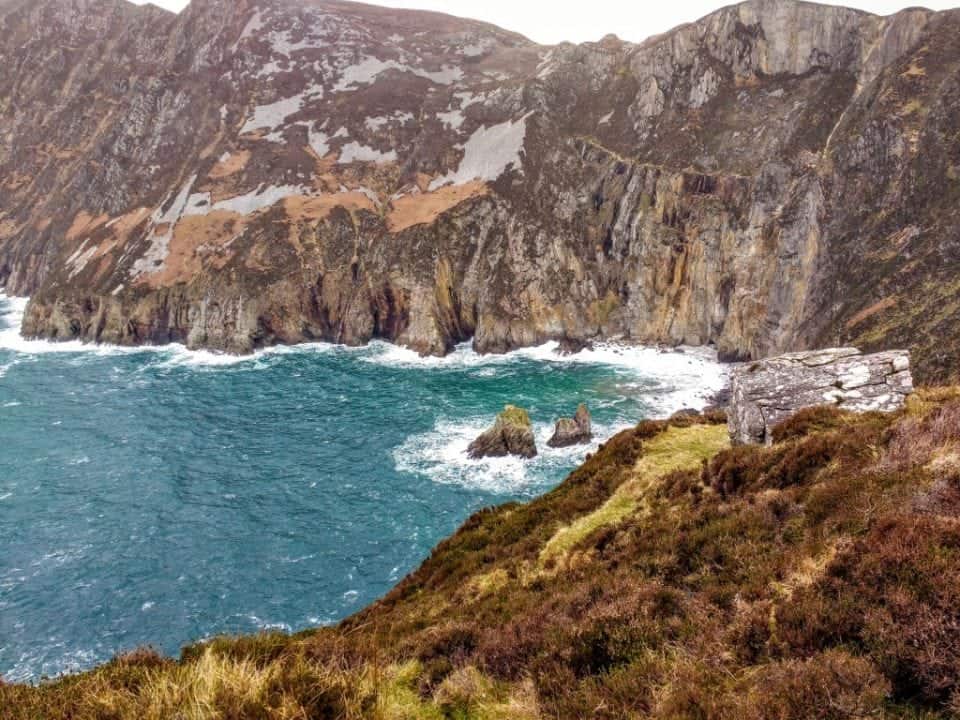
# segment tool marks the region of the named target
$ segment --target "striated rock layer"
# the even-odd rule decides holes
[[[921,380],[957,378],[960,343],[960,13],[910,9],[889,17],[787,0],[751,0],[637,45],[616,40],[546,48],[486,24],[436,14],[384,9],[333,0],[196,0],[179,16],[117,0],[4,0],[0,8],[0,160],[0,283],[11,293],[31,296],[23,331],[32,336],[129,344],[178,342],[240,353],[275,343],[325,340],[355,344],[381,337],[435,355],[472,336],[480,352],[499,352],[556,338],[575,344],[606,338],[673,344],[714,344],[726,359],[746,359],[823,345],[911,346]]]
[[[802,409],[824,405],[832,405],[854,412],[892,412],[901,408],[913,389],[909,352],[894,351],[865,355],[855,348],[840,348],[784,355],[739,367],[732,375],[731,401],[728,414],[731,437],[736,444],[773,443],[773,427]]]

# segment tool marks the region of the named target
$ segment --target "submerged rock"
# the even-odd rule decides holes
[[[526,410],[508,404],[498,416],[493,427],[486,431],[471,444],[468,449],[469,456],[474,459],[489,457],[503,457],[512,455],[530,459],[538,455],[531,421]]]
[[[561,355],[566,356],[576,355],[584,351],[592,351],[595,345],[591,341],[565,337],[559,341],[556,352]]]
[[[770,443],[774,426],[804,408],[828,404],[856,412],[881,411],[889,412],[900,408],[913,390],[909,351],[896,350],[865,356],[857,348],[840,348],[789,354],[745,365],[735,370],[732,377],[731,400],[728,416],[731,435],[736,444]]]
[[[558,448],[588,443],[593,438],[591,414],[585,404],[580,404],[574,418],[562,418],[557,421],[554,434],[548,442],[549,447]]]

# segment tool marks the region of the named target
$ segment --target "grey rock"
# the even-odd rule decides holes
[[[508,404],[503,412],[499,414],[493,426],[474,441],[468,448],[468,455],[475,460],[487,457],[505,457],[511,455],[529,459],[538,455],[531,421],[526,410]]]
[[[853,412],[894,411],[901,407],[913,390],[909,351],[897,350],[868,355],[855,348],[837,348],[817,351],[788,354],[741,366],[733,372],[728,423],[733,441],[738,444],[771,443],[773,427],[801,409],[823,405],[834,405]]]
[[[558,341],[557,353],[564,356],[569,356],[578,354],[584,351],[590,351],[594,349],[594,344],[590,341],[566,337]]]
[[[562,418],[557,421],[554,434],[548,442],[549,447],[558,448],[589,443],[593,436],[592,431],[592,419],[586,404],[580,404],[574,418]]]

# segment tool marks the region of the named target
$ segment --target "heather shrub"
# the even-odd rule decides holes
[[[779,456],[781,449],[769,449],[752,446],[737,446],[717,454],[703,469],[703,482],[725,498],[736,494],[746,489],[757,486],[770,464],[770,460]]]
[[[831,650],[805,660],[788,660],[763,666],[749,678],[748,687],[738,687],[735,691],[734,711],[726,714],[728,718],[739,720],[853,720],[882,715],[890,687],[889,683],[868,659],[853,656],[841,650]]]
[[[933,407],[923,414],[910,414],[894,426],[884,454],[884,462],[889,465],[901,467],[915,465],[924,465],[936,459],[938,453],[951,448],[955,450],[960,448],[960,399],[954,399],[942,405]]]
[[[924,702],[944,708],[960,684],[960,528],[955,521],[912,515],[899,515],[879,520],[868,535],[837,556],[822,580],[798,593],[777,612],[777,631],[787,647],[800,652],[810,652],[843,643],[858,644],[890,681],[897,699],[921,698]]]
[[[802,409],[790,417],[776,425],[772,430],[772,440],[776,444],[804,437],[816,433],[839,428],[848,422],[854,416],[834,405],[823,405],[814,407]]]

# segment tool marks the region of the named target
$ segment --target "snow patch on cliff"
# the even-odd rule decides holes
[[[381,164],[385,163],[396,162],[397,158],[397,153],[393,150],[386,152],[382,152],[370,147],[362,145],[356,141],[352,141],[341,148],[338,164],[348,164],[352,162],[371,162]]]
[[[365,119],[364,123],[367,129],[373,132],[377,132],[383,127],[396,123],[402,126],[409,121],[414,119],[414,115],[409,112],[396,111],[390,116],[385,116],[369,117]]]
[[[427,79],[437,84],[450,85],[463,78],[464,72],[458,67],[445,65],[438,71],[429,71],[396,62],[392,60],[384,61],[374,57],[366,57],[358,63],[342,69],[341,78],[334,87],[334,92],[343,92],[355,90],[355,86],[368,85],[374,82],[380,74],[391,69],[416,75]]]
[[[284,125],[287,119],[301,110],[307,101],[314,98],[322,98],[324,93],[322,86],[312,85],[300,94],[282,99],[270,104],[255,107],[251,118],[246,121],[240,132],[244,134],[263,129],[275,130]]]
[[[282,99],[270,104],[254,108],[253,116],[247,120],[241,131],[241,135],[261,129],[268,129],[273,130],[283,125],[287,118],[300,111],[303,101],[303,95],[298,95],[293,97]]]
[[[475,94],[471,92],[458,92],[453,95],[454,100],[459,102],[459,109],[451,107],[448,111],[437,114],[437,118],[447,126],[457,131],[463,124],[466,118],[464,113],[470,107],[477,104],[482,104],[486,98],[486,94]]]
[[[495,46],[495,42],[488,39],[477,43],[464,46],[460,51],[463,56],[470,57],[478,57],[487,53]]]
[[[537,78],[542,80],[546,78],[555,71],[557,64],[554,60],[554,50],[550,50],[540,56],[541,61],[538,65],[537,70]]]
[[[73,254],[67,259],[67,264],[71,269],[69,279],[71,280],[85,268],[89,261],[93,258],[97,251],[97,246],[95,245],[85,250],[87,244],[89,240],[85,239]]]
[[[432,191],[447,185],[463,185],[475,180],[494,181],[504,174],[511,166],[522,172],[522,155],[526,132],[526,121],[533,114],[532,111],[517,121],[510,121],[490,127],[482,127],[473,134],[463,147],[464,155],[457,170],[433,181],[428,188]]]
[[[150,244],[147,250],[134,264],[131,270],[131,276],[136,277],[156,271],[164,263],[169,252],[169,244],[173,237],[175,225],[183,215],[191,199],[191,190],[198,177],[195,173],[183,186],[166,211],[162,211],[163,206],[155,210],[151,217],[151,231],[148,239]],[[162,227],[166,230],[158,235],[157,227]]]
[[[150,245],[142,257],[135,261],[130,274],[134,278],[156,272],[162,268],[169,253],[169,248],[177,223],[184,217],[208,215],[212,211],[225,211],[245,215],[250,215],[269,207],[286,198],[297,195],[310,195],[310,189],[299,185],[267,186],[262,185],[247,193],[213,203],[209,192],[190,193],[198,175],[194,175],[183,187],[165,212],[159,207],[151,217]],[[82,254],[76,253],[71,261],[85,264],[96,250],[94,247]],[[162,227],[162,234],[156,231]]]
[[[290,37],[290,31],[271,32],[267,38],[273,51],[278,54],[287,57],[298,51],[323,47],[325,41],[321,38],[315,38],[308,35],[299,41],[293,41]]]
[[[450,111],[437,114],[437,118],[446,126],[452,129],[456,130],[460,128],[465,120],[462,110],[458,109],[455,109]]]
[[[311,149],[315,152],[318,157],[323,158],[330,152],[329,140],[331,139],[326,133],[322,131],[323,127],[317,128],[313,125],[308,125],[308,143]]]
[[[310,189],[299,185],[268,186],[260,185],[257,189],[242,195],[218,201],[211,206],[211,210],[219,210],[232,212],[242,215],[250,215],[275,204],[288,197],[299,195],[310,195]]]

